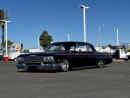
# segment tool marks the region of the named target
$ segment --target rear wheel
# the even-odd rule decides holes
[[[70,66],[69,65],[69,61],[65,59],[64,58],[61,62],[61,70],[65,72],[67,72],[68,71]]]
[[[104,64],[104,60],[103,59],[99,59],[97,63],[97,66],[98,68],[102,68]]]

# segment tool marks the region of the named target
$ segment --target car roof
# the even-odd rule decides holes
[[[68,50],[69,50],[71,46],[75,46],[81,44],[79,45],[83,44],[84,45],[85,44],[91,46],[91,48],[95,51],[96,51],[93,45],[89,43],[77,41],[66,41],[62,42],[56,42],[49,44],[52,45],[63,45],[67,51]]]
[[[89,43],[77,41],[65,41],[63,42],[55,42],[50,44],[89,44]]]

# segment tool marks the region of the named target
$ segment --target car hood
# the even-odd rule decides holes
[[[54,56],[59,54],[63,54],[67,52],[41,52],[39,53],[30,53],[26,54],[22,54],[18,57],[31,56]]]

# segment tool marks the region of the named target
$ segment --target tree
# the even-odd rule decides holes
[[[53,41],[52,36],[49,35],[48,31],[46,31],[44,30],[41,35],[39,39],[40,41],[40,45],[44,48],[42,49],[46,49],[49,44]]]
[[[130,52],[130,49],[128,49],[128,52]]]
[[[8,14],[7,16],[8,12],[6,12],[2,9],[0,9],[0,20],[8,20]],[[5,22],[1,21],[0,22],[0,27],[2,31],[2,46],[4,42],[4,33],[5,29],[4,31],[5,26]],[[4,48],[4,46],[1,47]]]
[[[108,47],[112,49],[113,46],[110,44],[108,44]]]
[[[8,46],[10,46],[14,43],[13,42],[12,43],[9,39],[7,42]],[[6,44],[5,40],[4,43],[1,43],[4,48],[5,46],[5,42]]]

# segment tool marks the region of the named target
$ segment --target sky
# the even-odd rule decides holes
[[[3,10],[8,11],[9,21],[11,21],[8,25],[8,39],[14,42],[23,43],[25,49],[26,48],[37,48],[37,42],[38,38],[42,33],[43,30],[47,30],[49,33],[53,38],[53,42],[62,41],[67,41],[67,36],[69,33],[70,37],[70,41],[83,41],[83,16],[82,9],[78,6],[84,3],[81,1],[85,1],[90,8],[86,11],[86,27],[87,31],[86,36],[87,42],[88,42],[96,46],[100,45],[99,44],[98,35],[99,34],[98,30],[99,26],[101,29],[100,34],[101,32],[101,45],[107,45],[109,44],[116,45],[116,28],[120,29],[119,30],[119,42],[120,44],[125,43],[130,43],[130,0],[0,0],[0,9],[5,9]],[[1,34],[0,36],[0,41],[1,39]]]

